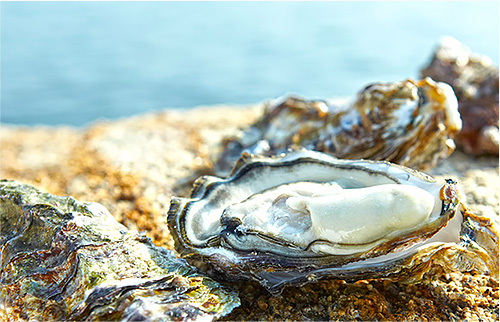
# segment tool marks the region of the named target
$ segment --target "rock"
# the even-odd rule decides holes
[[[39,191],[31,186],[12,181],[2,180],[0,184],[0,220],[2,224],[0,237],[1,257],[0,283],[2,287],[0,301],[0,319],[7,321],[55,320],[93,320],[150,321],[165,320],[188,321],[202,319],[206,321],[225,315],[240,303],[235,293],[224,288],[212,280],[199,275],[182,260],[176,258],[170,251],[156,246],[144,235],[128,229],[117,222],[102,205],[95,203],[82,203],[71,197],[60,197]]]
[[[457,145],[467,152],[475,155],[486,154],[498,155],[499,149],[499,68],[492,65],[491,59],[483,55],[471,53],[470,49],[465,46],[455,39],[450,37],[444,37],[434,53],[430,63],[421,70],[422,77],[430,77],[437,81],[449,83],[453,88],[459,101],[459,109],[463,123],[462,131],[456,136]]]

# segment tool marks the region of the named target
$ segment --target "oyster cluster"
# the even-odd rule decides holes
[[[292,97],[269,104],[261,118],[253,125],[223,142],[222,151],[214,165],[214,172],[227,178],[204,176],[195,181],[190,198],[172,198],[168,216],[168,224],[178,253],[192,263],[202,261],[211,265],[213,275],[230,281],[245,277],[258,282],[272,293],[278,293],[285,285],[300,285],[323,278],[354,280],[373,278],[413,281],[429,278],[444,272],[463,271],[490,274],[498,280],[498,231],[495,223],[486,218],[474,215],[461,201],[456,182],[450,179],[439,182],[416,170],[432,168],[455,149],[453,139],[462,127],[456,96],[449,85],[426,78],[418,81],[408,80],[396,83],[379,83],[368,85],[350,102],[338,105]]]
[[[242,155],[227,179],[209,176],[201,177],[196,181],[190,198],[173,198],[169,212],[168,224],[176,243],[176,249],[186,259],[195,261],[200,259],[213,265],[214,269],[228,279],[238,279],[243,276],[258,281],[271,292],[278,292],[286,285],[298,285],[326,277],[353,280],[369,278],[387,278],[393,280],[418,280],[435,271],[473,271],[498,275],[498,233],[491,222],[476,217],[461,204],[456,184],[453,180],[438,182],[423,173],[384,161],[340,160],[319,152],[301,150],[275,157]]]
[[[327,153],[338,158],[384,160],[421,170],[432,168],[455,149],[453,138],[461,128],[462,124],[458,110],[457,100],[452,89],[448,84],[436,82],[429,78],[416,81],[409,80],[393,83],[375,83],[367,86],[350,102],[343,104],[330,104],[324,101],[308,100],[296,97],[288,97],[268,105],[263,115],[257,122],[234,137],[226,139],[223,144],[222,151],[214,163],[214,172],[219,175],[227,175],[242,152],[259,155],[271,156],[302,147]]]

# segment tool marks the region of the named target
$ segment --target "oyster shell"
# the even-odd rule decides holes
[[[1,223],[0,246],[0,282],[1,286],[0,307],[0,321],[62,320],[81,321],[97,320],[148,321],[168,320],[187,321],[202,319],[206,321],[226,314],[239,304],[239,298],[234,293],[223,288],[213,280],[196,274],[194,269],[165,249],[154,246],[147,237],[128,230],[116,221],[102,205],[94,203],[82,203],[70,197],[59,197],[40,192],[33,187],[10,181],[0,181],[0,219]]]
[[[222,145],[222,151],[214,164],[215,173],[225,177],[243,151],[258,155],[270,156],[301,147],[328,153],[338,158],[384,160],[422,170],[430,168],[449,155],[456,148],[452,138],[461,128],[461,120],[457,108],[457,100],[450,85],[435,82],[429,78],[417,81],[409,80],[393,83],[375,83],[367,86],[359,92],[353,101],[342,105],[330,105],[323,101],[307,100],[296,97],[288,97],[281,101],[269,104],[261,118],[254,124],[236,136],[225,140]]]
[[[271,292],[279,292],[285,285],[306,283],[324,277],[354,280],[369,278],[386,278],[394,280],[412,280],[421,278],[426,273],[440,269],[446,271],[459,270],[498,273],[498,233],[489,221],[477,218],[461,205],[455,181],[451,180],[439,183],[422,173],[387,162],[356,160],[340,160],[319,152],[301,150],[283,156],[271,158],[242,155],[228,179],[205,176],[196,181],[190,198],[173,198],[168,217],[168,224],[178,251],[184,258],[195,261],[201,259],[212,264],[216,275],[221,274],[228,279],[238,279],[242,276],[258,281]]]
[[[487,154],[497,155],[499,151],[499,68],[494,66],[490,58],[484,55],[472,54],[470,49],[452,37],[444,37],[440,43],[428,65],[421,69],[421,77],[431,77],[436,80],[450,84],[453,88],[457,96],[459,104],[459,109],[463,122],[463,127],[456,139],[457,145],[466,152],[474,155]]]

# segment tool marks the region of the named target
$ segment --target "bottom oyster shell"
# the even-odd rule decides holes
[[[167,250],[154,246],[148,238],[127,229],[115,221],[105,208],[95,203],[81,203],[70,197],[59,197],[41,192],[30,186],[10,181],[0,181],[1,271],[0,321],[53,320],[75,320],[80,321],[97,320],[148,321],[167,320],[185,321],[199,319],[210,320],[228,313],[239,304],[239,299],[233,292],[223,289],[213,280],[200,276],[182,260],[176,258]]]
[[[339,160],[322,153],[305,150],[273,158],[243,155],[228,178],[203,177],[197,180],[190,199],[179,198],[172,201],[168,221],[178,251],[188,260],[202,259],[212,264],[217,273],[232,281],[244,277],[256,280],[272,292],[278,292],[286,285],[298,285],[326,277],[353,280],[369,278],[383,278],[413,281],[439,271],[473,271],[498,275],[498,232],[490,221],[476,216],[460,203],[455,181],[438,183],[429,176],[410,169],[385,162],[354,160]]]

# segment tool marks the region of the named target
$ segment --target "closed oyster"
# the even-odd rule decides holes
[[[296,97],[288,97],[281,101],[269,104],[261,118],[254,124],[234,137],[225,140],[222,145],[222,151],[214,164],[215,174],[226,176],[243,151],[258,155],[270,156],[302,147],[327,153],[339,158],[385,160],[421,170],[429,169],[448,156],[455,148],[453,137],[461,128],[461,121],[454,92],[448,84],[435,82],[429,78],[417,81],[409,80],[393,83],[378,83],[370,84],[360,91],[352,102],[334,105],[323,101],[307,100]]]
[[[437,270],[452,271],[459,270],[498,273],[498,234],[490,222],[476,217],[461,206],[456,184],[452,179],[440,183],[422,173],[387,162],[356,160],[340,160],[319,152],[301,150],[283,156],[271,158],[243,155],[227,179],[205,176],[196,181],[190,198],[173,198],[169,212],[168,223],[178,252],[186,259],[195,261],[201,259],[213,265],[216,275],[221,274],[230,280],[246,277],[257,281],[272,292],[279,292],[284,285],[298,285],[324,277],[352,280],[370,278],[387,278],[393,280],[412,280],[421,278],[426,273]]]
[[[199,275],[183,260],[176,258],[171,252],[156,246],[146,236],[128,230],[114,219],[104,207],[96,203],[82,203],[70,197],[60,197],[41,192],[33,187],[13,181],[1,180],[0,185],[0,270],[0,321],[93,321],[97,320],[114,321],[188,321],[199,320],[208,321],[226,314],[239,304],[239,298],[232,292],[225,289],[213,280]]]
[[[476,155],[485,154],[498,155],[499,151],[499,70],[487,56],[475,53],[471,53],[470,49],[452,37],[444,37],[440,43],[428,65],[421,69],[421,77],[432,77],[434,80],[450,84],[456,93],[459,105],[459,111],[462,117],[463,125],[462,130],[456,136],[457,145],[467,153]]]

